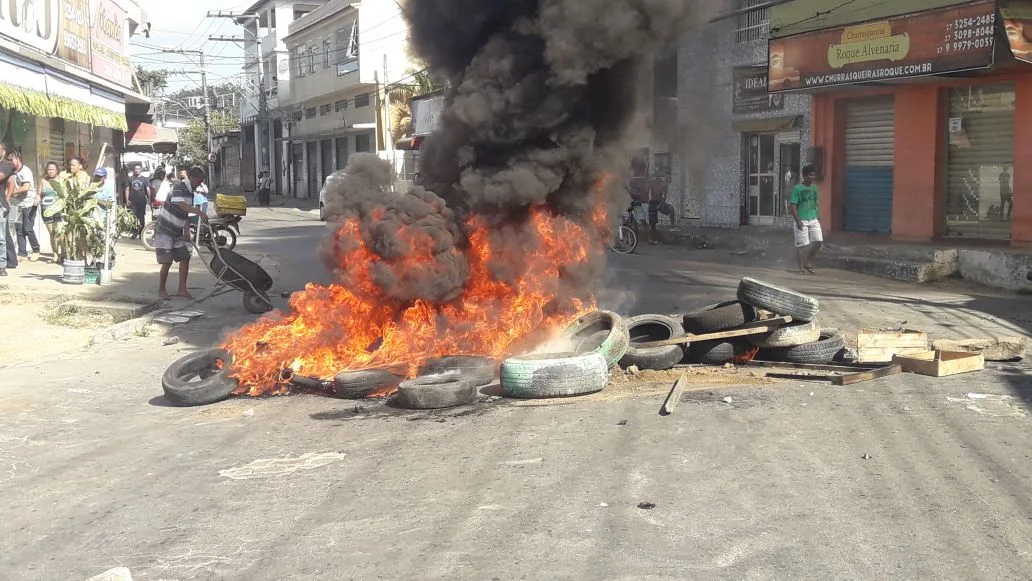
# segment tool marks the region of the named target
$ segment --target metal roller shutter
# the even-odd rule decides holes
[[[891,233],[894,168],[894,99],[890,97],[850,102],[846,105],[845,159],[844,191],[845,195],[845,230],[857,232]]]
[[[946,207],[947,235],[984,239],[1008,239],[1011,234],[1012,200],[1001,194],[1008,187],[1013,193],[1013,147],[1015,132],[1015,94],[1013,85],[1002,84],[953,89],[950,96],[950,118],[960,125],[951,127],[947,174],[947,190]]]
[[[66,163],[64,149],[64,139],[63,135],[64,129],[64,122],[60,119],[50,119],[49,130],[48,136],[50,147],[49,157],[46,161],[53,161],[57,163],[59,168],[65,169]]]

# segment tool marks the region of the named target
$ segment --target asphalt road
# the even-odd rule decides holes
[[[183,342],[169,347],[155,334],[69,354],[58,362],[30,362],[3,369],[0,393],[0,579],[84,579],[115,566],[128,566],[135,579],[831,579],[1027,579],[1032,568],[1032,475],[1028,368],[1022,364],[996,364],[983,373],[944,379],[899,376],[844,388],[800,382],[731,386],[700,376],[673,416],[658,416],[665,384],[538,406],[484,400],[474,408],[430,413],[397,411],[376,402],[348,402],[311,396],[234,400],[203,408],[169,408],[161,396],[160,373],[176,358],[250,319],[232,294],[202,305],[209,316],[177,331]],[[798,283],[824,300],[827,325],[910,324],[943,333],[1025,332],[1026,299],[988,295],[955,286],[915,287],[831,271]],[[669,248],[612,262],[602,304],[630,313],[645,310],[676,312],[726,297],[743,273],[790,282],[793,275],[766,257],[733,257]],[[272,270],[279,292],[299,289],[306,280],[323,278],[313,251],[326,228],[296,209],[252,211],[239,250]]]

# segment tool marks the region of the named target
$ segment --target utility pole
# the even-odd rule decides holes
[[[259,102],[257,119],[255,125],[255,142],[259,144],[261,153],[255,161],[255,165],[266,166],[266,156],[269,156],[268,168],[271,172],[275,156],[272,143],[273,132],[270,122],[270,115],[268,104],[264,68],[262,41],[258,33],[260,24],[260,18],[258,14],[237,13],[221,10],[207,12],[207,17],[214,18],[229,18],[236,21],[248,19],[256,21],[255,37],[257,60],[257,85]],[[246,39],[242,37],[218,37],[210,36],[209,40],[245,43]],[[254,167],[255,171],[259,171],[259,167]],[[263,139],[268,132],[268,139]]]
[[[200,68],[202,91],[203,96],[202,100],[204,107],[204,121],[207,143],[207,181],[209,188],[213,186],[213,172],[214,166],[212,157],[213,153],[213,138],[212,134],[209,96],[207,82],[204,53],[198,50],[200,64]]]

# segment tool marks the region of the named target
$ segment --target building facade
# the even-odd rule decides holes
[[[289,161],[289,191],[294,197],[305,198],[317,197],[325,177],[346,165],[349,154],[356,152],[375,152],[392,148],[389,127],[388,102],[385,88],[391,83],[401,82],[413,73],[415,66],[407,54],[407,28],[396,2],[365,3],[348,0],[332,0],[326,4],[290,24],[285,43],[290,55],[290,81],[279,97],[281,109],[285,112],[284,130],[281,142],[284,154]]]
[[[816,162],[820,165],[821,208],[828,229],[911,240],[954,239],[1032,244],[1032,142],[1023,138],[1023,128],[1032,127],[1032,3],[1028,0],[901,0],[889,3],[872,0],[858,0],[846,10],[835,9],[834,1],[797,0],[772,9],[772,20],[795,24],[776,31],[770,44],[769,73],[771,94],[813,96],[812,136]]]
[[[786,207],[789,193],[798,181],[801,167],[807,163],[811,137],[810,96],[805,94],[769,94],[767,90],[767,47],[771,25],[771,3],[764,0],[729,0],[723,8],[724,16],[684,36],[679,44],[677,58],[677,137],[671,149],[671,190],[681,194],[683,216],[688,224],[706,227],[736,227],[744,225],[776,225],[788,228],[791,223]]]
[[[240,99],[241,138],[240,183],[244,191],[255,191],[259,172],[270,171],[274,178],[274,190],[286,194],[289,185],[288,166],[289,157],[284,155],[282,145],[284,114],[280,107],[280,97],[287,89],[291,76],[290,59],[284,39],[288,34],[291,23],[323,5],[325,0],[293,1],[279,2],[272,0],[259,0],[243,12],[235,21],[244,28],[245,52],[244,73],[247,89]]]
[[[91,169],[99,165],[115,169],[129,133],[142,122],[149,121],[149,99],[140,93],[134,81],[128,49],[129,36],[149,26],[139,5],[129,0],[44,0],[33,2],[14,1],[0,17],[0,138],[11,148],[22,152],[26,164],[37,173],[50,160],[65,166],[71,157],[82,157]]]

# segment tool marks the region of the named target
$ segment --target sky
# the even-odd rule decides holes
[[[242,29],[227,18],[206,18],[207,12],[220,10],[239,12],[253,4],[253,0],[246,2],[239,0],[142,0],[141,4],[148,15],[152,24],[150,39],[138,34],[130,39],[130,50],[134,66],[138,64],[145,69],[174,69],[192,74],[170,75],[168,93],[184,88],[200,87],[200,79],[197,55],[162,54],[155,47],[204,51],[207,63],[209,85],[221,84],[240,74],[243,63],[243,48],[237,44],[226,42],[213,42],[208,40],[209,35],[242,36]]]

